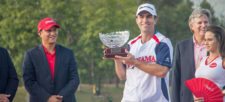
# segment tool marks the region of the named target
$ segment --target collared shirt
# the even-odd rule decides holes
[[[169,87],[169,80],[168,73],[166,77],[162,78],[152,75],[141,70],[135,66],[130,65],[126,65],[126,80],[123,95],[121,102],[169,102],[169,95],[168,91]],[[141,41],[141,35],[129,41],[130,49],[130,53],[135,56],[136,59],[142,62],[149,63],[147,64],[155,63],[170,68],[172,64],[173,49],[170,40],[160,33],[158,31],[151,39],[143,44]]]
[[[206,49],[203,41],[201,44],[198,44],[194,36],[193,35],[194,49],[194,56],[195,60],[194,58],[195,62],[195,67],[197,70],[198,66],[199,68],[200,62],[203,58],[203,57],[207,56],[207,49]]]
[[[54,76],[55,66],[55,60],[56,56],[55,53],[55,48],[53,53],[51,53],[46,49],[48,48],[45,48],[42,44],[45,54],[45,55],[47,59],[49,67],[52,80],[54,80]]]

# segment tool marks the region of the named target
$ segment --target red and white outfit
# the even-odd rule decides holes
[[[122,102],[167,102],[169,101],[168,84],[168,74],[167,77],[163,78],[158,77],[145,72],[131,65],[127,65],[126,70],[126,79]],[[130,50],[129,52],[133,55],[134,55],[137,60],[145,62],[150,64],[152,63],[156,63],[167,67],[170,68],[172,63],[172,57],[173,49],[170,40],[163,35],[158,32],[158,33],[154,34],[152,38],[147,42],[143,44],[141,41],[141,35],[138,36],[132,40],[128,43],[130,46]]]
[[[195,77],[200,77],[208,79],[212,81],[220,88],[221,88],[221,92],[224,85],[225,87],[225,68],[223,68],[222,63],[222,56],[221,58],[220,56],[216,58],[212,61],[211,62],[207,62],[207,58],[209,57],[204,57],[200,64],[199,68],[197,69],[195,73]],[[225,102],[225,96],[224,98],[224,102]]]

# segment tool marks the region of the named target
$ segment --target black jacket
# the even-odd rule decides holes
[[[23,78],[25,87],[28,92],[29,92],[30,96],[30,102],[47,102],[48,98],[52,95],[59,95],[63,96],[63,102],[76,102],[75,95],[75,91],[76,91],[79,84],[79,78],[76,64],[73,52],[70,50],[62,46],[58,45],[56,45],[56,52],[55,67],[54,80],[51,79],[51,76],[48,62],[43,48],[42,45],[40,45],[27,51],[23,62]]]
[[[12,102],[13,99],[17,90],[19,81],[17,75],[15,68],[9,55],[6,49],[0,47],[0,94],[9,94],[11,95],[9,99],[10,101],[11,102]]]

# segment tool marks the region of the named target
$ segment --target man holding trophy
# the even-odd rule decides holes
[[[154,5],[148,3],[144,3],[139,6],[136,13],[136,22],[140,30],[140,35],[130,41],[129,42],[129,50],[126,51],[127,55],[126,56],[114,55],[115,69],[116,73],[120,80],[126,80],[125,85],[122,102],[169,102],[168,87],[168,72],[172,64],[172,57],[173,49],[170,40],[163,35],[157,31],[155,31],[155,26],[157,22],[157,14]]]

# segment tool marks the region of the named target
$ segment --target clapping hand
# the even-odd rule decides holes
[[[9,102],[9,98],[11,96],[8,94],[0,94],[0,102]]]

